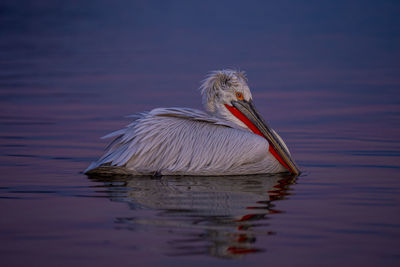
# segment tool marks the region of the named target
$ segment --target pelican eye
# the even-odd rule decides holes
[[[243,100],[244,98],[242,93],[240,92],[236,92],[236,98],[239,100]]]

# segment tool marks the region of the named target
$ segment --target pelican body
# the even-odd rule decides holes
[[[131,116],[135,120],[123,129],[111,133],[102,138],[114,138],[106,149],[106,153],[96,162],[92,163],[85,172],[87,174],[112,172],[136,175],[238,175],[289,172],[295,175],[300,174],[300,170],[291,157],[286,145],[276,132],[270,128],[256,110],[252,100],[252,96],[244,73],[231,70],[213,71],[204,81],[200,88],[204,105],[206,112],[188,108],[157,108],[150,111]]]

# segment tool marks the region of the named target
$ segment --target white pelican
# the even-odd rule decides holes
[[[256,110],[252,100],[252,96],[244,72],[229,70],[213,71],[204,81],[200,87],[206,112],[188,108],[158,108],[133,116],[135,120],[125,128],[114,132],[102,138],[115,138],[108,146],[105,154],[97,162],[93,162],[86,170],[85,174],[104,173],[128,173],[134,175],[237,175],[249,174],[289,172],[296,175],[300,174],[300,170],[292,159],[286,145],[276,132],[270,128]]]

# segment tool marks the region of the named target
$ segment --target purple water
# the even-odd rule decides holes
[[[187,266],[219,265],[332,266],[398,266],[400,262],[400,35],[399,3],[395,1],[335,1],[330,3],[287,1],[276,3],[240,1],[189,3],[182,1],[83,1],[1,1],[0,6],[0,200],[0,257],[3,266],[64,266],[68,265],[127,266]],[[295,179],[283,176],[208,177],[114,178],[87,177],[81,173],[90,163],[101,155],[106,144],[100,137],[129,123],[123,116],[158,107],[180,106],[202,108],[198,86],[208,71],[223,68],[239,68],[247,72],[256,107],[286,142],[304,173]]]

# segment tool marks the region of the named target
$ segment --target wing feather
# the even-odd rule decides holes
[[[108,134],[104,138],[115,138],[108,147],[104,156],[90,166],[85,172],[89,172],[103,166],[127,167],[135,174],[150,174],[154,173],[169,174],[217,175],[226,174],[240,174],[276,172],[270,168],[280,169],[280,165],[268,152],[268,143],[265,139],[250,132],[232,123],[212,116],[202,111],[186,108],[158,108],[148,112],[134,115],[135,120],[125,128]]]

